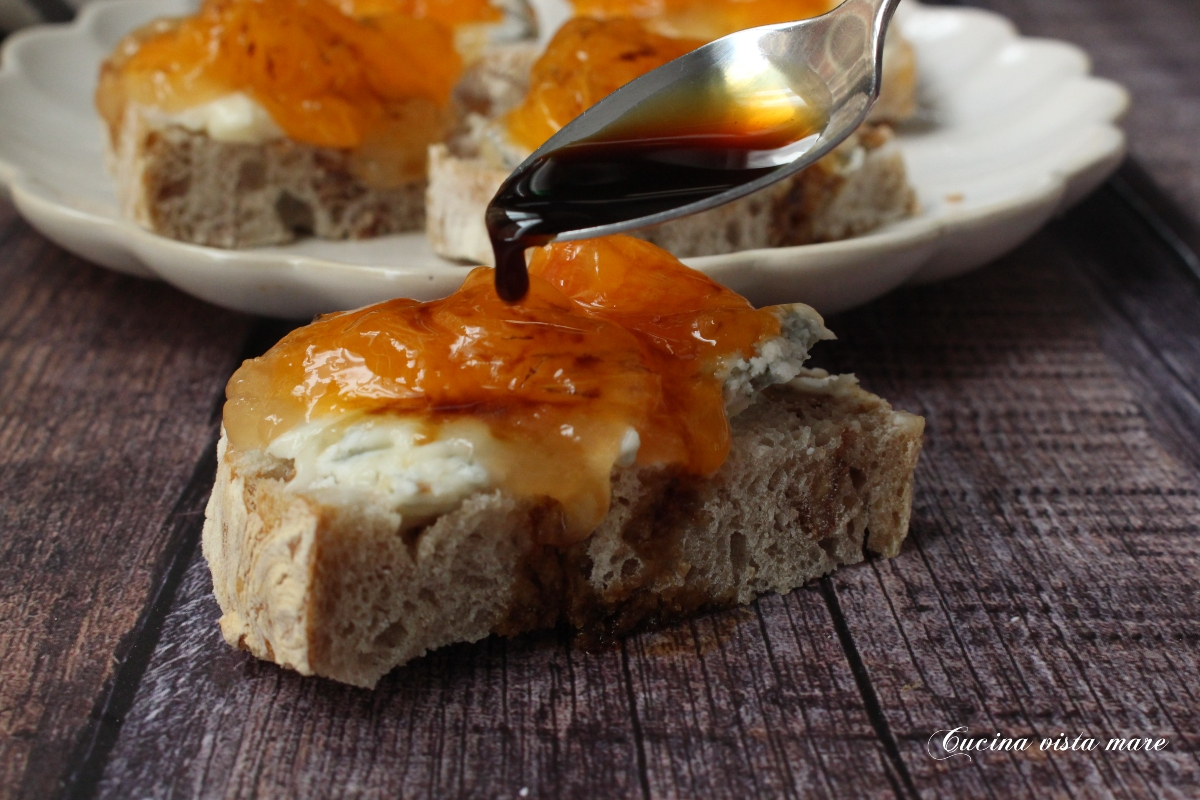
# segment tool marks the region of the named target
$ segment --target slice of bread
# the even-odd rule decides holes
[[[520,499],[499,491],[477,493],[427,526],[398,532],[388,518],[365,507],[333,507],[287,489],[295,464],[259,453],[237,452],[221,438],[218,473],[203,534],[203,550],[212,571],[224,638],[232,645],[297,671],[369,688],[395,666],[449,643],[475,641],[494,633],[509,635],[562,622],[603,634],[615,634],[749,601],[764,591],[786,592],[843,565],[862,561],[867,551],[894,557],[907,533],[915,468],[925,422],[860,389],[853,378],[809,371],[789,384],[768,390],[759,401],[731,420],[733,438],[729,459],[712,478],[685,477],[654,468],[619,468],[613,472],[611,511],[587,539],[564,549],[539,544],[539,529],[558,523],[558,507],[550,502]]]
[[[109,154],[109,170],[115,180],[122,214],[155,233],[182,241],[223,248],[242,248],[284,243],[309,234],[332,239],[361,238],[420,229],[424,222],[424,180],[419,180],[384,189],[371,187],[353,174],[348,151],[313,146],[282,138],[260,143],[225,142],[175,124],[161,125],[152,109],[130,105]]]
[[[213,138],[203,124],[180,122],[191,110],[171,116],[151,107],[130,103],[110,121],[106,157],[123,216],[160,235],[196,244],[226,248],[242,248],[286,243],[307,235],[330,239],[355,239],[419,230],[425,226],[425,177],[397,182],[369,164],[359,168],[352,151],[311,145],[290,140],[267,117],[270,134]],[[469,110],[485,113],[498,102],[506,102],[504,74],[525,74],[533,57],[525,55],[537,28],[526,0],[494,0],[505,16],[500,22],[468,24],[456,30],[456,46],[468,64],[447,110],[419,100],[391,112],[422,123],[417,127],[444,131],[447,123],[455,123]]]

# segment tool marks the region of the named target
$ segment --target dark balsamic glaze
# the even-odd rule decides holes
[[[636,219],[701,201],[756,180],[787,163],[771,156],[819,135],[827,120],[792,89],[776,90],[763,102],[766,112],[708,85],[675,92],[643,105],[591,137],[557,148],[522,166],[507,179],[487,208],[486,221],[496,260],[495,284],[498,294],[509,303],[522,299],[529,288],[524,250],[550,242],[556,234]]]

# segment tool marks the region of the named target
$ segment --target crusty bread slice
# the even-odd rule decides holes
[[[206,131],[184,126],[156,109],[129,103],[108,133],[106,159],[123,216],[158,234],[191,243],[226,248],[242,248],[284,243],[309,235],[330,239],[355,239],[419,230],[424,228],[426,179],[422,176],[402,183],[365,179],[355,167],[351,151],[308,145],[282,137],[252,143],[211,138]],[[533,14],[525,0],[494,0],[505,13],[502,22],[466,25],[457,30],[458,47],[468,65],[455,90],[449,114],[454,121],[469,110],[486,114],[492,107],[513,101],[507,75],[526,75],[535,53]],[[414,115],[429,111],[418,103]]]
[[[633,233],[682,258],[844,239],[861,234],[911,215],[917,208],[916,195],[908,183],[904,161],[893,141],[894,135],[888,125],[865,125],[832,153],[805,170],[746,197],[720,207]],[[494,258],[484,222],[484,210],[509,173],[484,155],[457,155],[448,145],[435,145],[430,149],[426,231],[433,251],[446,258],[494,266]]]
[[[421,229],[424,222],[424,180],[419,180],[384,189],[371,187],[353,174],[348,151],[317,147],[282,138],[258,144],[220,141],[176,124],[162,125],[151,110],[130,104],[110,146],[109,161],[123,215],[154,232],[177,240],[223,248],[242,248],[289,242],[305,234],[334,239],[360,238]]]
[[[224,638],[232,645],[295,670],[370,688],[393,667],[449,643],[475,641],[494,633],[508,635],[561,622],[609,634],[749,601],[762,592],[786,592],[841,565],[862,561],[866,550],[894,557],[907,533],[915,468],[925,422],[860,389],[853,378],[811,371],[787,385],[772,389],[732,421],[733,441],[728,460],[714,477],[698,480],[647,467],[614,470],[611,509],[599,528],[583,541],[562,550],[538,543],[541,526],[558,524],[557,506],[496,492],[475,494],[425,528],[400,532],[369,508],[329,507],[287,489],[293,464],[256,453],[236,453],[222,437],[216,485],[207,510],[202,547],[211,569]]]

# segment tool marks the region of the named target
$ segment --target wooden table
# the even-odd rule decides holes
[[[820,357],[828,367],[857,372],[866,386],[928,419],[910,538],[894,561],[874,560],[782,597],[626,640],[613,650],[585,653],[562,631],[448,648],[392,673],[373,694],[289,673],[225,648],[197,542],[214,470],[214,447],[224,383],[240,360],[268,348],[288,327],[215,309],[159,284],[123,278],[75,259],[43,240],[0,201],[0,797],[372,796],[585,797],[1200,797],[1200,62],[1200,5],[1194,0],[987,0],[1028,32],[1074,40],[1090,48],[1098,70],[1133,89],[1132,159],[1109,185],[1009,257],[977,273],[940,285],[908,289],[829,322],[842,338]],[[933,732],[963,726],[975,735],[1029,736],[1031,749],[934,760],[927,751]],[[1169,740],[1161,753],[1104,753],[1108,737],[1136,735]],[[1098,751],[1040,750],[1042,737],[1098,738]]]

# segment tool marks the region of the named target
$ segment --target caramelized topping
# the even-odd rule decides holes
[[[647,27],[664,35],[712,40],[746,28],[811,18],[828,12],[838,4],[838,0],[575,0],[574,5],[577,15],[603,19],[625,17],[644,20]]]
[[[125,39],[102,69],[96,104],[114,132],[129,102],[148,105],[172,114],[241,91],[262,105],[291,139],[316,146],[362,150],[372,156],[384,151],[400,152],[400,163],[382,171],[384,180],[397,181],[421,176],[426,145],[443,138],[449,121],[447,102],[464,65],[454,46],[454,25],[495,19],[500,14],[485,0],[206,0],[195,17],[154,22]]]
[[[510,137],[517,143],[532,150],[538,147],[569,122],[601,99],[632,80],[704,44],[701,40],[672,38],[648,31],[641,23],[630,19],[599,20],[575,17],[560,28],[532,69],[529,91],[523,103],[511,112],[506,120]]]
[[[426,420],[435,439],[439,425],[468,417],[485,422],[500,448],[480,454],[498,485],[521,497],[551,497],[563,504],[565,519],[564,542],[586,536],[607,512],[611,471],[629,427],[641,437],[637,463],[671,466],[692,474],[711,474],[724,462],[730,443],[719,368],[723,357],[753,355],[755,343],[779,334],[780,322],[771,310],[756,310],[746,301],[652,245],[626,236],[541,247],[532,254],[530,292],[520,304],[504,304],[493,291],[491,269],[476,268],[453,296],[429,303],[397,299],[361,310],[326,316],[290,334],[263,357],[245,363],[230,380],[224,422],[232,447],[263,450],[274,438],[304,422],[354,415],[402,414]]]

